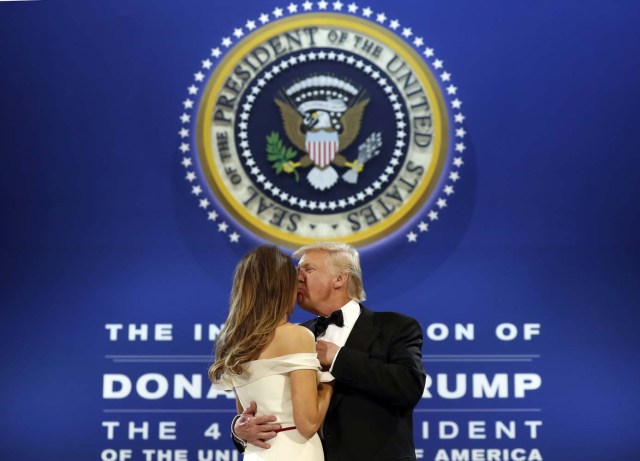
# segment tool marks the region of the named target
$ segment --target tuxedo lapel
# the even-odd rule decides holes
[[[371,311],[361,304],[360,306],[361,310],[360,315],[346,341],[345,346],[358,351],[367,352],[374,339],[374,335],[373,312]]]
[[[374,333],[373,312],[368,309],[360,303],[361,312],[351,332],[348,337],[344,347],[363,352],[368,352],[369,348],[375,337]],[[328,410],[328,414],[332,412],[339,403],[344,394],[339,391],[339,386],[336,386],[333,396],[332,396]]]

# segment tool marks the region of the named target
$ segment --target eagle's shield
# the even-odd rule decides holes
[[[338,152],[339,142],[339,134],[335,131],[320,131],[316,132],[308,132],[306,135],[306,149],[310,158],[316,166],[322,169],[330,165]]]

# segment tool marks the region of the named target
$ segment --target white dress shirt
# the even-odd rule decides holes
[[[328,325],[327,330],[322,334],[317,337],[317,340],[322,340],[336,344],[340,348],[344,346],[360,314],[360,306],[357,301],[351,300],[341,308],[343,315],[344,325],[343,327],[339,327],[333,324]],[[340,350],[338,350],[330,368],[329,371],[331,371]]]

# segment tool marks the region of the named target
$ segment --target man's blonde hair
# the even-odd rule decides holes
[[[328,264],[338,274],[343,272],[348,275],[347,294],[350,298],[356,301],[364,301],[366,297],[363,285],[362,273],[360,265],[360,259],[357,250],[348,244],[336,242],[325,242],[318,242],[301,247],[293,253],[293,257],[300,260],[306,252],[314,250],[323,251],[328,254]]]

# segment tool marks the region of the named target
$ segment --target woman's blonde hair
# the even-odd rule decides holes
[[[290,258],[276,247],[265,245],[254,249],[244,256],[235,269],[230,299],[229,315],[215,343],[215,361],[209,369],[209,377],[211,381],[219,381],[223,373],[241,374],[242,364],[257,358],[273,337],[277,326],[293,311],[297,286],[297,272]]]

